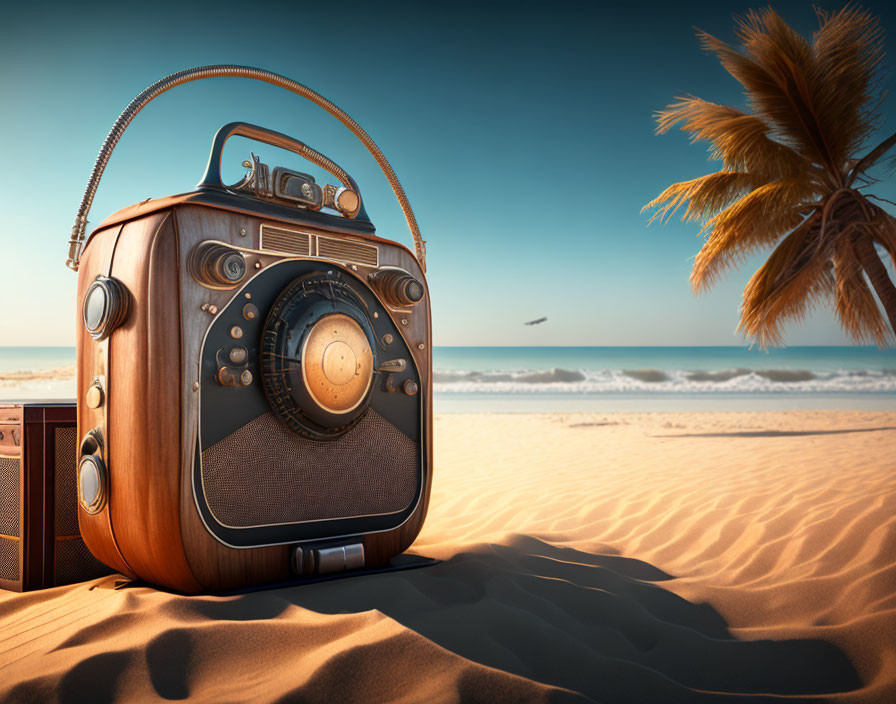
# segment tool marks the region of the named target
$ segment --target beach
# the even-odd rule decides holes
[[[116,701],[190,698],[197,701],[426,702],[582,701],[605,702],[803,701],[888,702],[896,695],[896,412],[803,410],[782,412],[672,413],[436,414],[435,473],[428,520],[410,552],[442,560],[431,567],[230,596],[181,597],[116,577],[20,595],[0,591],[0,699],[7,701]]]

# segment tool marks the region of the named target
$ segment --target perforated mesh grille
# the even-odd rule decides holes
[[[19,541],[12,539],[0,537],[0,578],[8,580],[17,581],[20,579],[19,568]]]
[[[114,571],[95,558],[90,552],[81,537],[55,541],[55,563],[54,582],[55,586],[91,580],[111,573]]]
[[[408,507],[416,494],[418,479],[418,445],[371,409],[354,428],[336,441],[317,442],[300,437],[285,429],[273,413],[264,414],[202,452],[203,485],[208,505],[218,521],[227,526],[243,527],[396,513]]]
[[[0,457],[0,534],[15,536],[20,536],[20,519],[19,515],[20,503],[20,460],[16,458],[6,458]]]
[[[64,427],[55,429],[55,535],[74,535],[79,533],[77,514],[76,459],[77,431],[75,427]]]

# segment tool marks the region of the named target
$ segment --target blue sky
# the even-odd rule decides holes
[[[141,5],[32,4],[5,11],[0,33],[3,168],[0,195],[4,224],[0,279],[2,344],[70,345],[76,320],[75,275],[63,266],[71,224],[97,151],[116,116],[141,89],[168,73],[199,64],[238,63],[263,67],[303,82],[339,104],[373,135],[403,182],[427,241],[436,345],[723,345],[744,343],[735,331],[742,288],[761,258],[753,258],[708,294],[695,298],[687,280],[699,244],[696,225],[648,226],[639,209],[666,185],[715,170],[702,146],[690,146],[682,133],[654,136],[652,113],[687,92],[717,102],[743,104],[738,84],[698,47],[693,26],[732,40],[732,17],[755,3],[693,3],[684,8],[668,3],[390,3],[386,4],[294,3],[287,6],[221,2]],[[91,224],[136,201],[191,190],[202,176],[213,132],[227,121],[244,120],[295,136],[335,159],[355,176],[380,235],[411,243],[399,208],[373,160],[345,128],[310,103],[277,88],[243,79],[215,79],[178,87],[156,100],[136,118],[112,156],[91,213]],[[829,310],[821,310],[785,336],[789,344],[848,344]],[[226,150],[227,174],[235,179],[250,148],[271,162],[317,172],[296,156],[233,139]],[[811,2],[787,2],[773,5],[804,33],[816,26]],[[894,35],[896,11],[886,2],[865,3]],[[895,98],[888,98],[881,137],[896,131]],[[888,38],[889,86],[896,68],[896,44]],[[542,315],[550,321],[533,329],[520,323]],[[877,190],[881,196],[896,197],[892,179]]]

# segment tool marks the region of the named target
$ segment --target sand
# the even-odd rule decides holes
[[[18,370],[0,370],[0,402],[18,401],[32,399],[73,399],[76,395],[76,364],[71,364],[48,369]]]
[[[444,560],[433,567],[228,597],[181,597],[111,578],[24,595],[0,593],[0,699],[7,701],[107,701],[183,699],[214,702],[283,701],[320,702],[502,702],[535,701],[651,702],[896,701],[896,413],[803,411],[774,413],[535,415],[448,415],[437,418],[436,470],[430,514],[413,551]]]

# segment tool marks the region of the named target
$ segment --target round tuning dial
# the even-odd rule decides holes
[[[245,278],[247,267],[244,254],[225,245],[212,242],[204,242],[197,245],[191,253],[189,265],[190,272],[200,283],[215,288],[229,288],[236,285]]]
[[[261,384],[270,406],[284,425],[298,435],[318,440],[334,439],[348,432],[366,413],[372,391],[377,359],[374,332],[363,301],[354,291],[337,277],[316,273],[297,278],[282,291],[270,309],[262,331],[260,352]]]
[[[99,275],[90,285],[83,301],[82,318],[86,329],[93,339],[99,341],[108,337],[114,329],[120,325],[126,317],[128,308],[128,294],[123,284],[116,279]]]
[[[384,269],[370,275],[371,282],[387,303],[395,307],[405,307],[416,304],[423,299],[425,292],[423,284],[406,271],[399,269]]]

